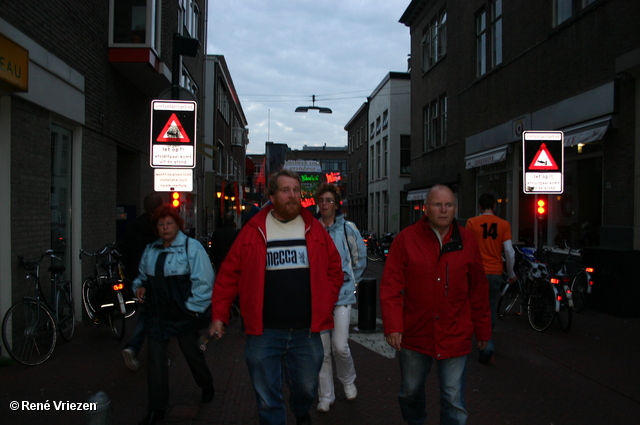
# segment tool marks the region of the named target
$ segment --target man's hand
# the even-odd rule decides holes
[[[487,349],[486,348],[488,344],[488,341],[477,341],[477,347],[480,351],[481,350]]]
[[[518,279],[516,274],[514,277],[508,279],[508,283],[511,284],[515,283]]]
[[[401,351],[401,347],[402,333],[396,332],[387,335],[386,338],[387,343],[397,351]]]
[[[209,336],[213,338],[213,339],[217,339],[222,338],[225,332],[224,328],[224,324],[222,321],[218,320],[213,320],[209,327]]]
[[[143,304],[145,302],[145,298],[146,288],[145,288],[141,286],[136,290],[135,295],[139,303]]]

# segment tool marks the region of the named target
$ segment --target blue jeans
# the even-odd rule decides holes
[[[401,372],[401,387],[398,397],[403,419],[410,424],[423,424],[426,420],[426,393],[425,389],[426,379],[434,361],[437,365],[440,387],[441,425],[465,425],[467,420],[467,413],[464,395],[466,372],[467,356],[438,360],[424,354],[402,348],[399,356]]]
[[[147,336],[147,331],[145,325],[145,316],[144,309],[143,305],[138,305],[139,310],[137,321],[132,335],[125,345],[125,348],[129,348],[133,349],[136,355],[140,352],[143,343]]]
[[[497,321],[497,299],[500,293],[501,286],[504,281],[504,277],[501,275],[490,275],[486,275],[489,283],[489,296],[492,318],[492,328],[494,327]],[[486,349],[483,351],[488,354],[495,352],[495,348],[493,340],[489,340]]]
[[[286,411],[282,389],[285,379],[290,390],[290,407],[296,417],[300,417],[307,413],[315,401],[318,385],[318,375],[321,368],[324,354],[320,334],[316,333],[311,333],[309,329],[264,329],[263,335],[247,335],[245,350],[245,357],[256,395],[259,420],[260,425],[281,425],[286,424]]]

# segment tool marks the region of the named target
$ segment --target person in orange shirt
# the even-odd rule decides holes
[[[514,272],[515,254],[511,239],[511,230],[509,222],[494,215],[496,199],[492,193],[484,193],[478,199],[481,215],[467,219],[466,227],[472,231],[479,245],[486,275],[489,282],[489,294],[492,313],[492,326],[495,326],[496,318],[496,304],[502,283],[504,280],[503,251],[506,262],[506,271],[509,285],[516,282],[517,278]],[[484,350],[480,350],[479,359],[481,363],[494,364],[494,355],[495,347],[491,339]]]

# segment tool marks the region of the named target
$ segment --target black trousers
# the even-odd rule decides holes
[[[158,410],[166,411],[168,405],[169,391],[167,351],[168,340],[161,340],[149,336],[148,341],[148,404],[149,411]],[[198,345],[198,339],[199,335],[197,330],[176,336],[180,348],[186,360],[197,385],[201,388],[213,388],[213,381],[211,373],[206,363],[204,354],[200,349]]]

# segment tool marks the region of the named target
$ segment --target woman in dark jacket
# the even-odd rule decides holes
[[[168,401],[168,365],[166,352],[169,339],[175,336],[197,384],[202,390],[202,402],[210,402],[214,395],[212,376],[206,363],[204,355],[198,346],[198,330],[208,324],[214,273],[206,251],[198,241],[188,237],[183,233],[184,221],[172,205],[162,205],[153,213],[152,224],[159,237],[157,241],[148,245],[143,254],[139,268],[140,275],[134,280],[133,287],[138,299],[145,303],[146,313],[145,323],[149,335],[148,344],[149,359],[148,374],[148,383],[149,413],[140,424],[155,424],[164,418]]]

